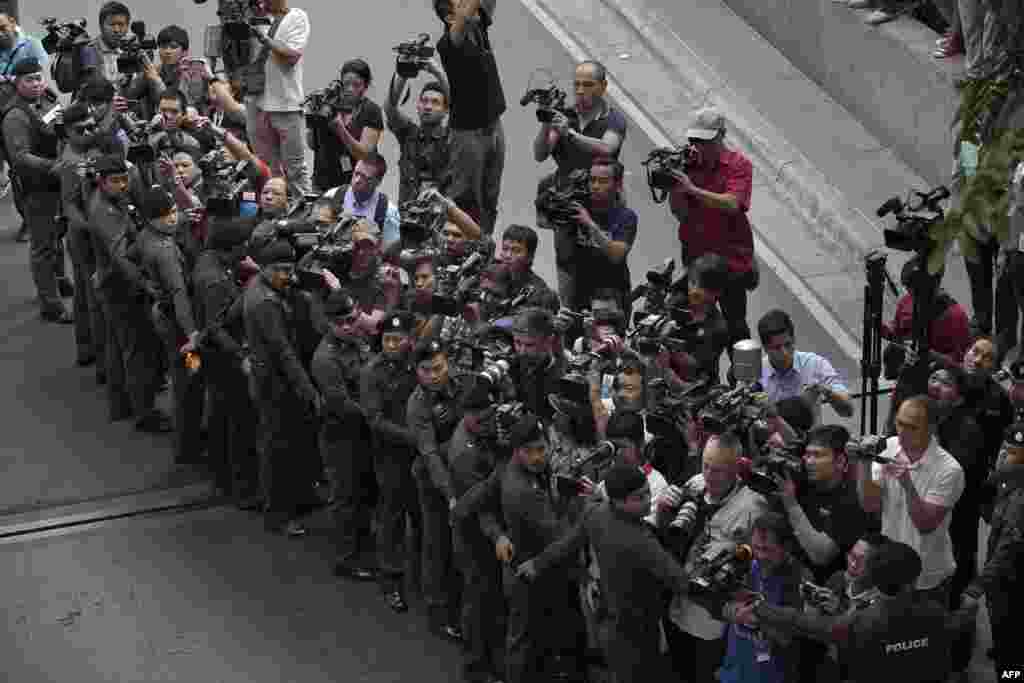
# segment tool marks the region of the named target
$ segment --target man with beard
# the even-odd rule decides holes
[[[356,163],[351,178],[351,184],[334,187],[324,193],[324,197],[332,198],[338,207],[339,214],[368,218],[376,223],[382,231],[383,248],[399,240],[401,220],[399,210],[379,188],[380,184],[388,169],[387,161],[375,151]]]
[[[508,368],[508,378],[516,399],[524,404],[527,410],[541,418],[546,424],[550,423],[554,410],[548,396],[557,392],[559,380],[566,374],[567,366],[564,355],[560,353],[558,333],[554,326],[553,316],[549,311],[538,308],[526,308],[516,315],[512,329],[515,354]]]
[[[535,230],[526,226],[514,224],[507,227],[502,234],[501,245],[497,258],[497,265],[508,275],[508,298],[524,297],[521,305],[544,308],[556,314],[560,308],[557,294],[550,289],[547,284],[532,268],[538,243],[538,236]]]
[[[457,501],[456,492],[448,465],[448,453],[450,441],[462,417],[461,400],[468,387],[468,377],[450,374],[447,349],[437,341],[428,339],[420,342],[412,354],[419,385],[409,398],[407,410],[408,426],[416,438],[417,456],[413,463],[413,474],[418,489],[423,529],[422,548],[423,593],[432,632],[444,638],[462,640],[462,632],[458,625],[458,583],[455,579],[452,558],[450,517]]]
[[[22,200],[22,209],[31,242],[29,262],[38,298],[40,317],[45,321],[71,325],[73,318],[62,301],[60,281],[64,280],[64,263],[61,227],[55,219],[60,198],[61,184],[59,176],[58,141],[53,123],[59,111],[55,96],[48,92],[42,66],[37,61],[25,60],[14,67],[14,86],[16,94],[4,107],[1,115],[3,148],[18,182],[17,191]]]
[[[369,535],[371,510],[366,483],[372,475],[372,456],[369,446],[369,430],[360,405],[360,374],[372,357],[368,336],[359,324],[360,312],[353,297],[343,289],[332,292],[324,305],[329,326],[312,359],[312,375],[324,400],[320,438],[320,451],[330,487],[332,520],[334,524],[335,575],[360,580],[374,580],[375,573],[359,564],[361,539]]]
[[[140,265],[148,280],[155,288],[157,296],[151,310],[155,328],[161,339],[171,373],[173,417],[175,426],[175,463],[185,464],[200,462],[201,440],[201,426],[204,404],[205,387],[201,375],[192,374],[186,366],[185,358],[180,349],[188,344],[190,348],[196,345],[199,335],[189,294],[191,272],[184,256],[176,241],[178,230],[178,211],[170,195],[158,186],[154,186],[145,194],[142,210],[148,224],[138,237],[134,248],[138,255]]]
[[[363,412],[372,432],[373,464],[379,493],[377,513],[377,562],[379,586],[389,607],[400,614],[408,610],[403,588],[403,577],[407,571],[414,576],[419,576],[415,569],[419,564],[416,557],[421,536],[420,509],[417,503],[416,485],[412,477],[411,468],[417,444],[415,435],[407,425],[406,410],[409,399],[417,385],[417,377],[410,358],[413,340],[413,316],[405,311],[395,311],[384,319],[380,354],[363,370],[360,383]],[[410,523],[409,534],[406,527],[407,517]]]
[[[408,80],[396,72],[391,83],[386,109],[388,128],[393,132],[399,143],[401,156],[399,162],[400,178],[399,205],[417,197],[424,188],[433,187],[444,193],[449,183],[448,168],[451,133],[445,122],[449,107],[447,79],[437,59],[432,57],[422,68],[437,79],[423,85],[416,102],[416,109],[419,122],[415,122],[399,109],[399,100]]]

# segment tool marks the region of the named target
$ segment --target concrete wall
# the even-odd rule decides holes
[[[926,180],[934,184],[948,183],[951,168],[952,134],[950,126],[958,102],[953,82],[960,65],[933,59],[930,55],[937,37],[934,32],[906,17],[875,28],[862,23],[867,12],[851,10],[844,5],[827,0],[723,0],[726,4],[864,125],[876,137]]]

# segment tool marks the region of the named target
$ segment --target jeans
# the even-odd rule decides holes
[[[497,119],[490,127],[476,130],[453,130],[450,146],[450,182],[448,194],[458,206],[476,219],[485,235],[492,235],[495,228],[502,175],[505,162],[506,146],[501,120]]]
[[[247,134],[252,143],[256,155],[269,165],[275,177],[283,175],[287,178],[289,195],[300,196],[311,192],[312,188],[306,158],[306,135],[304,114],[300,111],[290,112],[266,112],[259,109],[251,101],[247,103]]]

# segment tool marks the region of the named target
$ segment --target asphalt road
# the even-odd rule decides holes
[[[8,226],[0,242],[0,258],[8,284],[0,295],[0,365],[6,378],[0,398],[11,428],[0,447],[0,460],[6,475],[0,483],[0,509],[15,509],[95,498],[177,483],[191,474],[174,470],[166,439],[136,435],[127,424],[107,424],[100,390],[94,384],[91,371],[74,368],[71,329],[42,324],[35,319],[27,261],[28,247],[11,241],[18,222],[9,199],[0,206],[0,225]],[[538,70],[548,70],[569,86],[573,65],[566,51],[516,0],[506,0],[499,7],[492,36],[510,108],[503,119],[509,148],[502,188],[499,228],[512,223],[533,224],[533,201],[537,179],[554,167],[550,162],[539,167],[532,158],[531,145],[537,125],[532,108],[519,108],[518,99]],[[396,0],[360,4],[356,20],[346,5],[311,0],[300,5],[309,13],[314,27],[305,59],[306,91],[327,85],[347,58],[365,57],[375,72],[370,97],[379,103],[384,99],[393,67],[392,46],[427,30],[437,37],[440,25],[424,1]],[[630,261],[634,280],[642,279],[647,268],[679,253],[675,226],[665,205],[653,204],[640,165],[653,145],[637,126],[630,127],[621,157],[627,167],[627,198],[640,217],[640,231]],[[847,377],[856,378],[856,368],[770,271],[762,267],[761,287],[749,298],[751,327],[764,312],[775,307],[789,311],[794,318],[800,348],[814,350],[832,359]],[[151,32],[176,22],[189,30],[195,53],[202,51],[202,27],[214,21],[215,3],[199,6],[146,1],[131,3],[137,19],[145,20]],[[58,0],[41,0],[23,8],[22,26],[37,32],[39,16],[71,17],[84,12],[94,32],[99,2],[71,7]],[[554,283],[553,248],[549,233],[543,233],[536,269]],[[391,162],[398,160],[395,139],[386,133],[381,149]],[[386,179],[385,190],[397,195],[397,176]]]

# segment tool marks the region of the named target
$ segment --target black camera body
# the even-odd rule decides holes
[[[218,0],[218,14],[224,34],[233,41],[239,42],[248,41],[251,36],[251,26],[268,25],[272,23],[265,14],[261,0]],[[206,0],[194,0],[199,4]]]
[[[646,179],[653,195],[658,191],[663,193],[661,200],[655,199],[658,203],[662,202],[677,182],[674,173],[679,172],[686,173],[700,164],[701,160],[700,151],[692,143],[680,148],[655,148],[649,153],[648,157],[642,164],[645,170]]]
[[[554,183],[544,188],[538,196],[535,203],[537,210],[556,228],[574,227],[579,228],[576,219],[577,211],[572,207],[576,203],[587,206],[590,199],[590,181],[588,169],[578,169],[570,172],[566,179],[563,183]]]
[[[830,589],[805,580],[801,582],[799,587],[800,593],[806,605],[816,609],[828,616],[834,616],[838,614],[840,610],[840,602],[838,596]]]
[[[435,48],[429,45],[430,38],[429,34],[423,33],[418,36],[416,40],[405,42],[394,47],[393,51],[397,53],[396,64],[396,71],[398,75],[406,79],[415,78],[428,61],[434,56]]]
[[[763,425],[766,417],[762,399],[763,395],[760,385],[740,384],[733,388],[722,391],[713,389],[708,393],[707,400],[697,414],[697,418],[705,432],[712,434],[720,434],[731,430],[738,435],[746,435],[753,429]]]
[[[581,479],[590,472],[592,481],[598,479],[603,472],[613,465],[617,452],[615,445],[609,441],[604,441],[589,447],[578,447],[566,458],[559,462],[559,466],[553,473],[556,487],[561,495],[569,497],[578,494],[581,488]]]
[[[150,138],[160,130],[147,121],[138,119],[132,116],[126,117],[124,129],[128,139],[127,160],[134,165],[142,167],[154,163],[161,152],[170,152],[173,146],[167,136],[160,140],[157,148],[150,144]]]
[[[890,462],[889,458],[883,457],[883,453],[887,450],[887,441],[886,437],[878,435],[866,435],[857,440],[852,440],[846,444],[845,450],[848,456],[853,459],[868,460],[882,464],[886,464]]]
[[[428,197],[418,197],[404,203],[401,208],[401,215],[400,234],[403,245],[407,245],[413,248],[423,249],[431,248],[438,252],[441,248],[440,239],[441,233],[447,220],[447,210],[440,202]]]
[[[950,197],[950,191],[944,186],[940,186],[928,192],[913,192],[916,201],[909,200],[904,202],[897,198],[888,199],[876,212],[879,219],[891,214],[897,219],[897,228],[883,230],[886,248],[926,255],[936,243],[931,236],[931,229],[944,219],[944,211],[939,203]]]
[[[45,17],[39,21],[46,33],[41,42],[43,48],[47,54],[70,52],[87,43],[90,39],[86,31],[87,20],[83,18],[72,20],[63,20],[53,17]]]
[[[801,440],[784,446],[769,448],[767,453],[758,458],[755,464],[743,477],[744,483],[751,489],[765,497],[779,494],[786,479],[792,479],[797,485],[798,490],[805,490],[808,484],[808,473],[802,457],[807,444]]]
[[[154,36],[147,34],[145,21],[132,21],[130,27],[130,34],[123,39],[120,46],[121,52],[117,57],[117,69],[120,74],[134,74],[143,71],[143,54],[153,61],[153,54],[157,49],[157,42]]]
[[[749,572],[753,558],[752,548],[744,543],[735,546],[722,548],[715,552],[708,552],[698,558],[693,569],[689,582],[690,593],[699,596],[722,596],[730,594],[742,587]]]
[[[219,149],[206,154],[198,160],[197,164],[202,172],[208,195],[206,206],[207,212],[214,216],[237,216],[240,209],[242,192],[250,180],[254,180],[259,171],[250,161],[235,162],[227,158],[223,151]]]
[[[551,123],[554,119],[556,114],[563,114],[568,120],[570,128],[579,129],[579,116],[575,109],[566,105],[567,93],[553,84],[546,88],[538,88],[528,89],[520,101],[520,105],[525,107],[532,103],[537,104],[536,117],[539,123]]]

